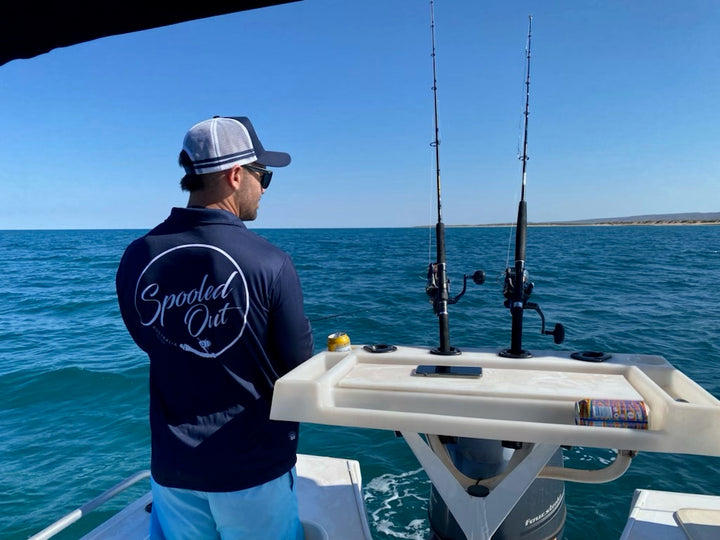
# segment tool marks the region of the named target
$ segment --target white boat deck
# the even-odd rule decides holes
[[[634,494],[630,515],[620,540],[717,540],[720,536],[720,497],[716,496],[637,489]]]
[[[282,420],[477,438],[644,451],[720,456],[720,401],[673,367],[663,357],[637,354],[614,354],[605,363],[574,360],[568,352],[534,352],[534,357],[519,359],[501,357],[493,350],[468,350],[453,356],[433,355],[428,349],[403,347],[391,352],[373,353],[354,345],[350,352],[321,352],[276,382],[271,417]],[[575,425],[575,403],[587,398],[643,401],[648,410],[648,429]],[[418,376],[414,373],[416,366],[425,364],[480,366],[483,371],[480,378]]]
[[[305,455],[299,454],[297,463],[299,512],[306,532],[306,540],[329,540],[342,538],[344,540],[371,540],[362,493],[362,480],[358,461]],[[149,536],[149,514],[146,509],[152,498],[149,492],[82,538],[82,540],[146,540]]]
[[[120,512],[99,526],[87,535],[83,536],[81,540],[145,540],[149,538],[150,515],[145,508],[151,503],[152,499],[151,493],[149,492],[144,495],[126,507]]]
[[[298,479],[298,497],[300,518],[305,527],[306,540],[371,540],[372,536],[369,529],[362,491],[362,484],[360,467],[358,461],[319,456],[299,455],[297,467]]]

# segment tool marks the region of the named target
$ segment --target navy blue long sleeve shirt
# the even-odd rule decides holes
[[[152,447],[151,469],[154,480],[164,486],[209,491],[233,491],[259,485],[286,473],[296,462],[298,423],[269,420],[273,387],[276,380],[311,356],[314,347],[311,329],[303,307],[303,298],[298,275],[289,255],[246,228],[241,220],[225,210],[198,208],[174,208],[166,221],[128,246],[117,270],[116,285],[121,314],[133,340],[150,357],[150,416]]]

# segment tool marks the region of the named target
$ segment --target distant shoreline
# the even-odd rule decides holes
[[[567,226],[578,227],[592,227],[631,226],[687,226],[710,225],[720,225],[720,220],[710,220],[706,221],[698,220],[655,220],[651,221],[619,221],[597,222],[549,222],[527,223],[528,227],[563,227]],[[512,227],[517,225],[514,223],[500,223],[498,224],[451,225],[446,225],[446,227]]]
[[[528,226],[537,227],[569,226],[677,226],[720,225],[720,212],[688,212],[684,213],[650,214],[599,218],[565,221],[556,221],[528,223]],[[460,225],[458,227],[513,227],[516,223],[501,223],[496,224]]]

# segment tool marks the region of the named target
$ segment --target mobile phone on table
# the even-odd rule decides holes
[[[415,370],[415,374],[421,376],[452,377],[460,377],[477,378],[482,375],[482,368],[478,366],[437,365],[418,365]]]

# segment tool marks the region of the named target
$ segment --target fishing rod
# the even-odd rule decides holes
[[[518,210],[516,230],[515,256],[514,267],[506,267],[503,293],[506,299],[505,306],[509,308],[512,316],[511,347],[498,353],[503,357],[524,358],[532,356],[530,352],[523,349],[522,344],[523,315],[525,309],[533,309],[540,315],[542,324],[541,333],[545,335],[553,335],[556,344],[562,343],[565,334],[564,327],[557,323],[552,331],[545,331],[545,318],[538,304],[528,301],[534,286],[529,280],[529,275],[526,269],[527,206],[525,197],[527,162],[529,158],[527,153],[529,109],[532,14],[529,18],[526,57],[525,99],[524,121],[523,152],[520,158],[522,162],[522,174],[521,195]]]
[[[447,272],[445,238],[445,228],[442,217],[440,162],[439,145],[440,147],[438,116],[437,85],[434,8],[434,1],[430,0],[431,37],[432,49],[431,55],[432,60],[434,111],[434,141],[430,144],[435,150],[436,178],[437,210],[436,237],[436,262],[429,265],[426,292],[430,296],[434,311],[439,319],[439,335],[440,343],[438,347],[431,350],[432,354],[447,355],[453,355],[460,354],[460,350],[450,345],[448,304],[455,304],[466,291],[467,280],[470,276],[476,284],[483,284],[485,277],[484,271],[475,271],[472,276],[464,275],[462,292],[450,299]]]

